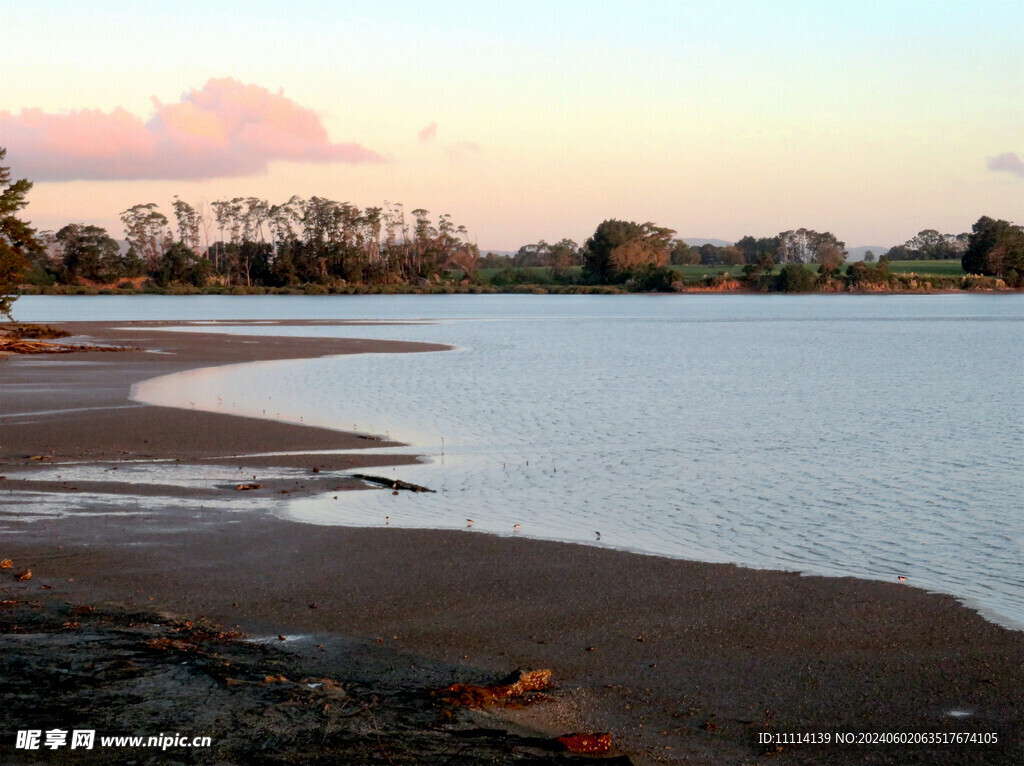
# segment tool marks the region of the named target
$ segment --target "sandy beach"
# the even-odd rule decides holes
[[[283,493],[345,491],[365,487],[352,470],[399,466],[412,458],[373,454],[384,442],[326,429],[137,404],[127,400],[132,383],[172,372],[213,365],[363,352],[425,353],[444,347],[384,341],[305,339],[169,333],[151,323],[63,324],[79,340],[136,347],[139,351],[0,358],[0,556],[13,564],[0,572],[0,694],[7,722],[0,738],[0,762],[104,763],[111,752],[15,750],[17,730],[75,726],[109,734],[178,732],[212,737],[208,750],[118,751],[117,758],[146,763],[434,763],[577,762],[552,738],[574,732],[609,732],[612,745],[607,757],[635,763],[789,764],[1024,763],[1024,633],[995,625],[949,596],[926,593],[907,583],[816,577],[662,558],[600,548],[476,533],[312,526],[279,519],[273,512]],[[518,669],[550,669],[552,688],[484,708],[453,705],[431,694],[454,683],[490,684]],[[127,460],[159,463],[166,476],[195,465],[214,469],[204,486],[121,482],[112,469]],[[88,509],[26,520],[17,506],[30,492],[70,499],[91,494],[118,498],[118,506],[97,499]],[[103,480],[66,477],[72,462],[107,466]],[[245,504],[228,512],[202,502],[227,498]],[[360,450],[359,454],[319,455],[321,450]],[[853,744],[837,744],[839,733],[853,735]],[[254,490],[235,489],[243,481],[261,484]]]

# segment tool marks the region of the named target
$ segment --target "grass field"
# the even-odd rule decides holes
[[[965,274],[959,260],[942,260],[938,261],[918,260],[908,261],[891,261],[888,269],[893,273],[915,273],[921,275],[960,276]]]

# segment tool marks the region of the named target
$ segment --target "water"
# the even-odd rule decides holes
[[[425,320],[419,324],[354,327],[228,327],[231,332],[366,337],[443,342],[458,347],[449,353],[366,355],[224,367],[186,373],[142,384],[135,393],[140,400],[263,416],[390,435],[430,458],[425,465],[384,470],[439,490],[435,496],[362,491],[282,502],[281,516],[314,524],[382,525],[463,528],[471,517],[474,531],[539,537],[590,543],[683,558],[895,581],[899,574],[913,585],[957,596],[1003,624],[1024,626],[1024,475],[1019,460],[1024,446],[1023,358],[1024,296],[500,296],[103,298],[21,299],[16,314],[25,321],[69,318],[346,319]]]

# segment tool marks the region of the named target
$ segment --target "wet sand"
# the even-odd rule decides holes
[[[258,657],[234,657],[255,678],[264,665],[287,668],[286,677],[328,677],[346,685],[373,737],[361,739],[339,725],[319,736],[323,700],[288,700],[295,717],[276,734],[267,684],[229,685],[197,660],[193,663],[206,683],[189,698],[190,681],[154,669],[148,681],[176,700],[142,722],[120,696],[93,720],[150,734],[169,731],[208,733],[222,743],[221,761],[303,763],[319,758],[365,762],[553,762],[544,737],[576,731],[611,731],[614,750],[639,763],[1024,763],[1024,634],[994,625],[947,596],[924,593],[906,584],[803,576],[639,555],[600,548],[476,533],[310,526],[273,516],[282,493],[340,490],[361,485],[345,475],[350,469],[397,460],[372,453],[380,443],[325,429],[131,404],[126,397],[131,382],[182,369],[245,361],[367,351],[427,351],[425,346],[374,341],[276,339],[127,330],[118,325],[75,325],[72,330],[103,342],[124,342],[165,353],[83,354],[0,359],[0,475],[0,494],[9,510],[26,491],[55,493],[70,500],[96,490],[138,500],[131,515],[72,513],[27,522],[0,514],[0,557],[13,559],[13,569],[0,571],[0,596],[11,604],[0,610],[2,702],[20,728],[73,714],[8,680],[12,666],[44,677],[70,645],[111,659],[130,653],[126,614],[166,613],[178,620],[204,620],[271,640]],[[454,682],[487,683],[517,668],[550,668],[555,687],[527,705],[452,712],[428,693]],[[110,477],[93,483],[57,478],[72,460],[114,466],[120,460],[163,460],[224,470],[205,486],[142,487]],[[997,734],[997,744],[835,745],[837,734]],[[64,629],[66,605],[99,606],[107,624]],[[831,734],[834,743],[762,745],[764,735]],[[79,668],[79,698],[113,693]],[[0,760],[18,762],[11,731],[2,732]],[[263,489],[242,493],[233,484],[256,473]],[[301,452],[360,447],[366,454],[327,456]],[[227,496],[245,506],[228,511],[203,502]],[[234,729],[209,711],[239,709]],[[246,457],[270,451],[299,452],[284,459]],[[27,567],[34,577],[19,584],[12,575]],[[99,498],[83,504],[93,512],[107,510]],[[231,642],[217,656],[242,651]]]

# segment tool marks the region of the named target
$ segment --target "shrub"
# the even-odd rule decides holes
[[[656,266],[652,264],[648,264],[632,271],[625,283],[625,289],[631,292],[674,292],[674,283],[678,281],[678,276],[674,270],[665,266]]]
[[[776,279],[777,290],[784,292],[808,292],[814,289],[816,278],[812,272],[799,263],[792,263],[784,266]]]

